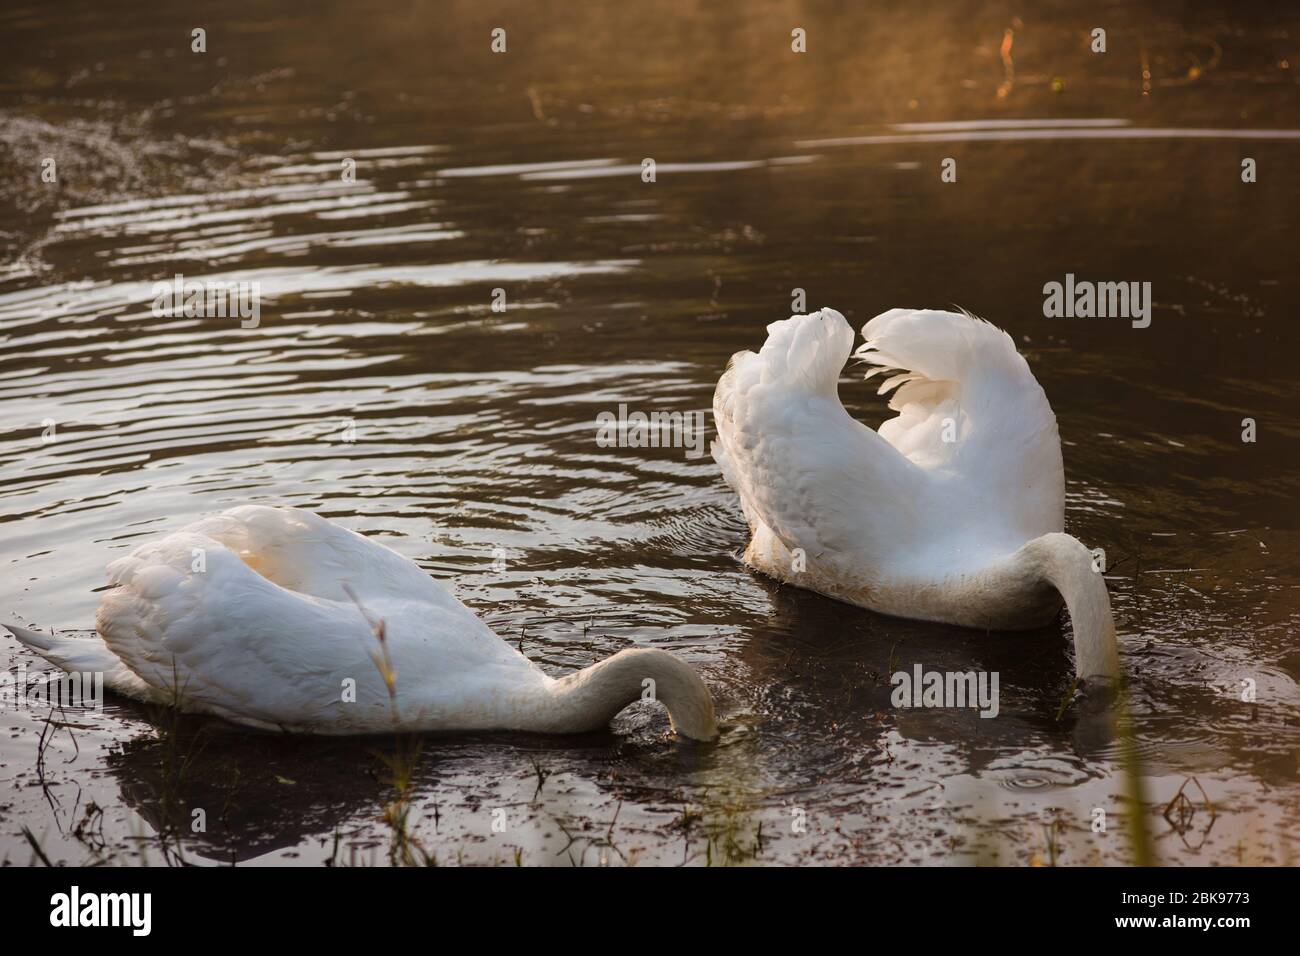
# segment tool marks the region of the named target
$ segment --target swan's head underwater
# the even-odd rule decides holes
[[[600,728],[625,707],[638,700],[658,700],[667,709],[673,730],[680,736],[699,741],[714,741],[719,734],[712,697],[706,685],[693,668],[673,655],[657,649],[628,649],[620,652],[586,669],[559,679],[552,684],[557,707],[558,730],[577,731]]]

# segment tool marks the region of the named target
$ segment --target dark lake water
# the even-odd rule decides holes
[[[662,709],[636,704],[604,734],[568,739],[513,735],[427,736],[412,766],[411,831],[443,863],[1125,863],[1129,858],[1120,749],[1110,716],[1071,698],[1068,624],[1007,636],[890,619],[764,580],[737,563],[746,527],[712,460],[675,450],[597,447],[595,417],[618,408],[703,412],[730,354],[761,345],[766,324],[791,313],[792,289],[860,324],[892,306],[966,308],[1009,330],[1059,416],[1067,475],[1067,530],[1106,552],[1154,849],[1164,864],[1289,863],[1300,849],[1300,583],[1297,216],[1300,211],[1300,15],[1207,4],[1110,5],[1094,15],[1073,4],[761,2],[536,3],[514,11],[479,3],[233,3],[198,6],[146,3],[8,4],[0,16],[0,615],[45,628],[90,629],[109,559],[199,516],[251,501],[307,507],[410,556],[554,675],[631,646],[668,648],[696,666],[716,693],[724,733],[712,747],[674,740]],[[272,737],[109,700],[101,713],[0,712],[0,861],[34,860],[26,829],[53,862],[388,863],[391,743]],[[892,708],[888,675],[898,662],[1000,672],[1001,714]],[[1153,321],[1043,317],[1043,285],[1065,277],[1151,282]],[[175,276],[260,283],[261,322],[152,314],[152,284]],[[848,408],[874,426],[887,414],[873,387],[846,373],[840,391]],[[0,638],[0,669],[37,663],[9,637]],[[1092,28],[1107,29],[1107,52],[1090,51]],[[791,52],[793,28],[806,30],[808,53]],[[42,160],[53,157],[59,182],[41,182]]]

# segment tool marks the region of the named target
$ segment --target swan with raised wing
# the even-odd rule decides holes
[[[629,703],[650,695],[663,704],[678,735],[708,741],[718,734],[710,691],[690,665],[659,649],[627,649],[576,673],[554,680],[495,634],[479,618],[414,563],[382,545],[304,510],[248,505],[209,517],[141,547],[108,565],[110,585],[97,612],[97,638],[56,636],[9,625],[20,640],[65,671],[103,673],[105,686],[121,694],[266,729],[337,735],[388,731],[495,730],[571,733],[599,730]]]
[[[1029,629],[1052,622],[1064,599],[1073,627],[1076,675],[1083,678],[1118,676],[1116,636],[1106,585],[1089,549],[1064,531],[1064,473],[1056,420],[1042,389],[1007,334],[965,313],[893,309],[867,322],[857,357],[875,366],[866,376],[895,370],[879,388],[897,415],[873,431],[850,416],[838,398],[838,379],[853,348],[854,332],[840,313],[825,309],[772,323],[761,351],[736,353],[714,391],[715,459],[738,497],[752,535],[742,558],[749,566],[774,578],[885,614],[992,630]]]

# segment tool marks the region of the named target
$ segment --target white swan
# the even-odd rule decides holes
[[[53,636],[9,626],[26,645],[66,671],[103,672],[106,686],[128,696],[219,716],[247,726],[323,734],[359,734],[385,731],[500,730],[571,733],[597,730],[649,688],[667,708],[673,728],[685,737],[708,740],[718,736],[710,693],[693,669],[670,654],[654,649],[629,649],[563,679],[552,679],[504,641],[415,564],[382,545],[303,510],[246,505],[197,522],[112,562],[107,569],[113,589],[105,594],[97,614],[98,639]]]
[[[879,393],[898,387],[888,406],[900,414],[873,431],[849,416],[838,398],[837,380],[855,342],[853,332],[841,313],[827,309],[772,323],[761,351],[736,353],[715,391],[714,408],[718,437],[712,452],[730,486],[737,492],[752,533],[744,562],[775,578],[886,614],[986,629],[1027,629],[1051,622],[1064,598],[1073,626],[1078,677],[1117,677],[1116,637],[1106,587],[1085,545],[1064,533],[1064,475],[1056,420],[1043,392],[1007,334],[966,314],[893,309],[867,322],[858,356],[876,366],[866,377],[894,368],[902,372],[885,379]]]

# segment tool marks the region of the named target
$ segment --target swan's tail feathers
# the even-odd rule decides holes
[[[1022,531],[1029,536],[1062,530],[1064,479],[1056,421],[1046,396],[1008,334],[968,313],[894,309],[872,318],[862,329],[865,342],[854,355],[873,366],[866,377],[888,373],[878,392],[893,392],[888,406],[900,414],[879,426],[879,434],[911,460],[924,466],[945,468],[992,489],[1028,521]]]
[[[126,667],[121,659],[97,636],[89,637],[49,634],[5,622],[3,626],[27,647],[67,673],[103,673],[105,685],[116,692],[142,700],[152,700],[156,696],[149,686]]]

